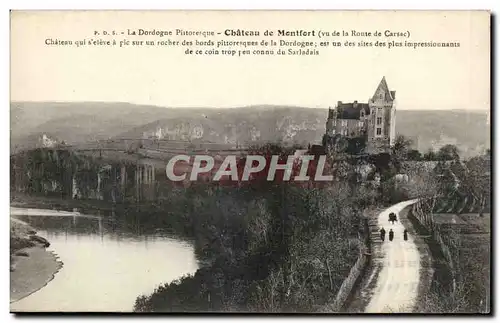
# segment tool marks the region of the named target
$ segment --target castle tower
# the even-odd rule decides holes
[[[378,86],[372,98],[369,100],[370,116],[368,123],[367,139],[366,152],[370,154],[375,154],[384,152],[388,153],[394,143],[396,134],[395,129],[396,108],[395,91],[390,91],[384,76]]]

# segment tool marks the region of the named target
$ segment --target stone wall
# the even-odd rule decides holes
[[[421,200],[412,205],[409,211],[409,216],[413,216],[423,227],[425,227],[432,237],[437,243],[442,254],[452,274],[455,272],[451,254],[450,250],[443,240],[440,227],[432,219],[432,214],[426,214],[422,209],[422,202]]]
[[[332,312],[337,313],[341,311],[346,301],[353,291],[354,285],[355,287],[357,281],[361,278],[364,271],[370,260],[371,245],[370,240],[370,231],[369,226],[368,219],[364,219],[363,242],[360,248],[360,252],[358,258],[353,266],[350,271],[348,275],[343,282],[333,302],[323,307],[319,312]]]

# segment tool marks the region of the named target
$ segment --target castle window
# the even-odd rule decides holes
[[[382,133],[382,128],[377,128],[376,130],[376,134],[379,135],[383,134]]]
[[[383,94],[381,92],[380,96],[380,99],[383,99]]]
[[[377,117],[377,125],[381,125],[382,123],[382,117]]]

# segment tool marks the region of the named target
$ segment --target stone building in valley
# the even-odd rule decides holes
[[[344,142],[350,146],[356,146],[359,151],[368,154],[388,153],[395,140],[396,106],[395,91],[391,91],[388,86],[385,77],[383,77],[372,97],[368,101],[368,103],[361,103],[357,101],[349,103],[338,102],[336,108],[329,108],[324,141],[325,146],[333,147],[340,142]]]

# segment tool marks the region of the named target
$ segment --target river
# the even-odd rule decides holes
[[[158,230],[143,230],[140,224],[117,220],[119,217],[75,215],[39,210],[16,210],[14,217],[26,222],[35,228],[39,235],[48,239],[51,244],[47,250],[55,253],[63,263],[63,267],[46,286],[34,293],[10,305],[12,311],[51,311],[130,312],[137,297],[144,294],[151,294],[159,284],[169,282],[196,271],[199,266],[192,243],[169,232]]]

